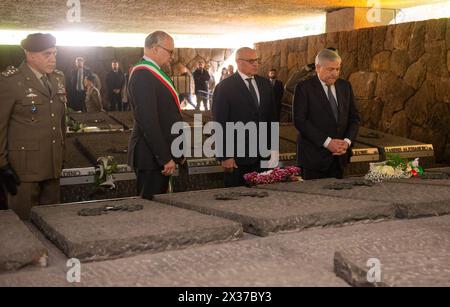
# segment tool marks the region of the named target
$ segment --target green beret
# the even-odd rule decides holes
[[[47,34],[39,33],[35,33],[28,35],[25,39],[21,41],[21,47],[25,50],[31,52],[40,52],[50,48],[52,48],[56,46],[56,39],[53,35],[46,33]]]

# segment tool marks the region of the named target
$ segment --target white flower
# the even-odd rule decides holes
[[[260,173],[260,175],[266,176],[270,175],[273,171],[274,170],[270,170],[265,172]]]
[[[411,164],[412,166],[416,168],[419,167],[419,158],[418,158],[414,159],[414,160]]]
[[[387,175],[391,175],[391,176],[395,174],[396,172],[396,170],[391,166],[385,165],[384,167],[383,165],[381,172]]]
[[[107,175],[106,181],[100,184],[100,186],[109,186],[109,189],[113,189],[115,188],[114,179],[112,175]]]

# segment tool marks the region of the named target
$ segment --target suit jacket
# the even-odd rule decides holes
[[[171,153],[171,146],[172,142],[178,135],[171,135],[171,128],[174,123],[182,120],[178,107],[169,89],[165,86],[150,72],[146,70],[137,70],[132,75],[129,81],[128,92],[128,99],[132,108],[134,120],[134,128],[129,142],[128,157],[129,165],[140,170],[151,170],[162,169],[164,165],[172,159],[176,160]]]
[[[194,81],[195,85],[195,93],[198,94],[198,91],[207,91],[208,89],[208,81],[210,80],[210,76],[208,70],[204,69],[203,70],[197,69],[193,72]]]
[[[316,76],[312,78],[301,82],[295,88],[293,104],[293,121],[299,133],[297,143],[297,158],[299,166],[309,169],[319,171],[326,171],[331,165],[334,158],[331,152],[322,146],[328,137],[342,139],[346,138],[350,139],[353,145],[356,138],[360,122],[360,118],[357,110],[355,104],[353,91],[351,85],[348,81],[342,79],[338,79],[335,84],[339,115],[339,122],[336,121],[326,94],[318,77]],[[351,150],[349,149],[346,155],[340,157],[339,160],[341,167],[345,166],[349,159]]]
[[[47,75],[52,89],[51,94],[42,84],[30,68],[24,63],[18,69],[12,68],[0,75],[0,167],[10,164],[23,182],[37,182],[60,177],[63,163],[63,152],[66,128],[65,124],[66,98],[64,74],[56,70],[52,73]]]
[[[275,80],[275,84],[273,86],[275,100],[276,112],[275,117],[278,121],[280,120],[281,108],[282,100],[284,93],[284,88],[283,83],[279,80]]]
[[[107,91],[109,98],[111,98],[113,94],[113,89],[118,89],[122,90],[123,87],[125,82],[125,77],[122,71],[118,69],[117,73],[112,70],[107,73],[106,79],[106,83]],[[120,95],[120,94],[121,93],[117,94]]]
[[[70,77],[68,81],[69,91],[73,92],[76,91],[77,80],[78,76],[78,68],[74,68],[76,69],[73,69],[70,75]],[[92,73],[90,69],[84,67],[83,70],[83,76],[85,77],[91,75],[92,75]]]
[[[223,149],[223,157],[217,157],[218,160],[225,160],[233,157],[238,165],[249,165],[259,161],[261,157],[250,157],[248,153],[250,141],[248,135],[245,136],[246,157],[237,157],[237,143],[236,132],[234,139],[234,155],[226,155],[227,150],[226,139],[226,122],[234,123],[241,122],[245,124],[252,122],[256,123],[257,127],[260,122],[268,122],[268,143],[270,146],[270,123],[276,121],[275,116],[275,107],[273,91],[272,87],[268,79],[258,76],[254,77],[257,84],[260,97],[259,108],[255,103],[246,84],[239,74],[236,73],[228,78],[221,81],[216,87],[213,96],[213,109],[212,107],[214,121],[218,122],[222,127],[224,136]]]

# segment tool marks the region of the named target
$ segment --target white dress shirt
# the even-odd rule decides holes
[[[154,64],[160,69],[160,67],[155,61],[148,57],[144,55],[143,58],[148,61],[152,62]]]
[[[252,84],[255,89],[258,101],[258,106],[260,103],[260,96],[257,84],[254,77],[251,77],[246,75],[242,73],[238,70],[239,75],[240,75],[249,90],[249,88],[248,81],[245,79],[252,78],[251,83],[252,81]]]

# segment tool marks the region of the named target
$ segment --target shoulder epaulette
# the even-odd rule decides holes
[[[64,76],[64,73],[62,71],[58,70],[57,71],[55,68],[54,73],[59,75]]]
[[[19,69],[13,66],[8,66],[5,71],[4,71],[0,74],[5,77],[9,77],[18,73],[19,71]]]

